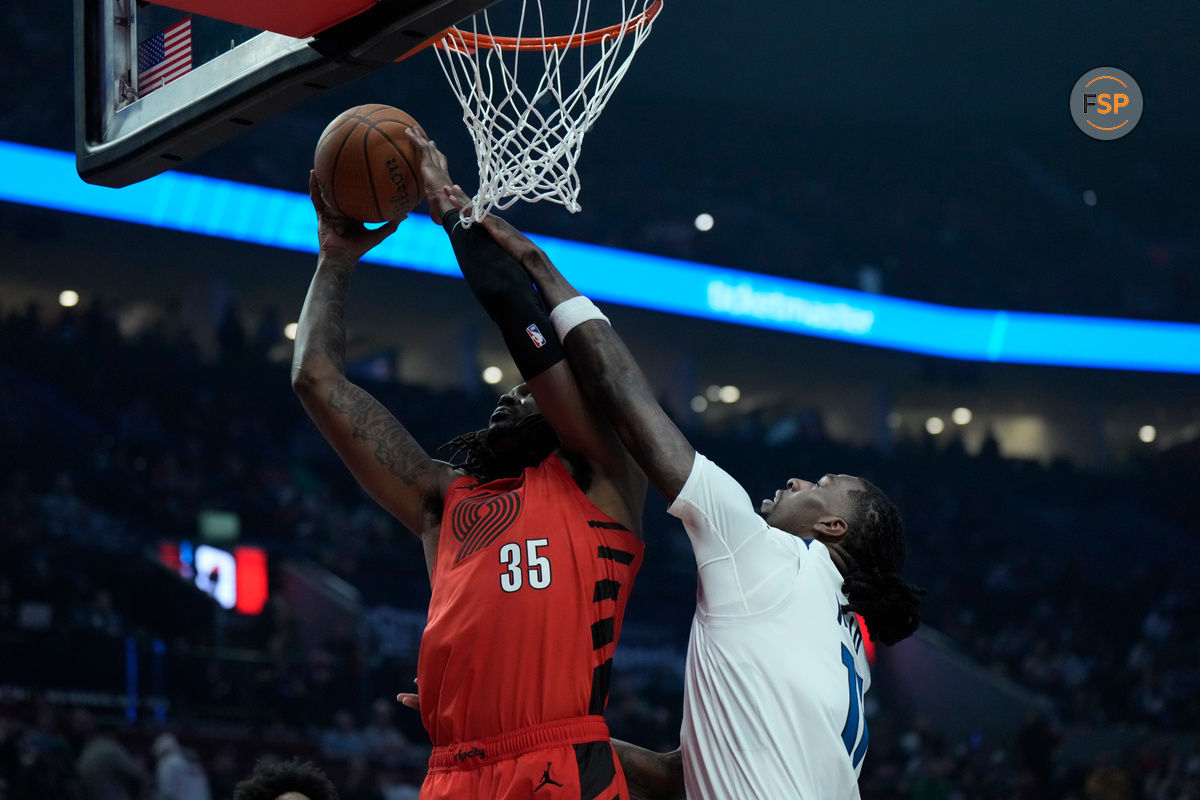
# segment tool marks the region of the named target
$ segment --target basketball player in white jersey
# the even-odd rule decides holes
[[[541,250],[503,220],[490,215],[481,223],[529,274],[544,299],[579,382],[609,417],[628,450],[671,504],[668,512],[682,519],[700,568],[698,598],[688,648],[681,741],[682,775],[677,754],[657,754],[622,743],[617,744],[634,797],[678,797],[682,785],[691,800],[839,800],[859,797],[857,782],[869,741],[862,701],[871,679],[855,612],[863,615],[874,641],[892,644],[912,634],[919,622],[920,590],[898,577],[905,553],[902,521],[894,505],[873,484],[851,475],[825,475],[814,483],[793,477],[756,509],[748,494],[734,479],[694,449],[658,404],[642,372],[605,317],[567,282]],[[468,200],[458,187],[446,187],[445,194],[460,206]],[[433,145],[414,135],[423,148]]]

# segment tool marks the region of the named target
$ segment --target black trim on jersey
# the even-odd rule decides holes
[[[609,740],[582,743],[573,745],[579,774],[580,794],[581,800],[595,800],[610,788],[616,775],[615,756]],[[617,800],[618,795],[612,799]]]
[[[614,660],[610,658],[602,664],[594,668],[593,672],[592,685],[588,711],[589,715],[602,715],[606,705]]]
[[[597,520],[588,520],[589,527],[610,530],[614,530],[629,531],[629,529],[618,522]]]
[[[631,564],[635,557],[633,553],[615,548],[602,545],[598,547],[598,558],[612,560],[624,565]]]
[[[619,581],[607,579],[597,580],[595,584],[593,602],[600,602],[607,599],[618,600],[619,590],[621,585]]]
[[[599,649],[613,642],[615,638],[615,622],[613,617],[607,617],[597,621],[591,625],[591,631],[593,646],[594,649]]]

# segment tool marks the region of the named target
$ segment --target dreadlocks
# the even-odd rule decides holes
[[[311,762],[294,758],[280,763],[261,759],[250,776],[236,785],[234,792],[234,800],[275,800],[281,795],[293,792],[303,794],[311,800],[338,800],[338,794],[333,784],[323,771]]]
[[[448,452],[451,459],[464,454],[465,460],[458,466],[469,474],[485,482],[498,478],[518,476],[525,467],[540,463],[559,446],[559,439],[551,426],[542,414],[538,413],[524,418],[515,424],[511,432],[512,444],[497,452],[489,438],[489,429],[483,429],[462,434],[442,445],[438,450]]]
[[[843,590],[849,601],[847,609],[862,615],[873,639],[890,646],[912,634],[920,623],[919,605],[926,590],[904,581],[898,574],[906,555],[903,521],[897,508],[877,486],[862,479],[863,488],[849,491],[853,508],[849,531],[843,546],[852,561],[844,578]]]

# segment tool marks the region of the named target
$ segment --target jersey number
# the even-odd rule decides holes
[[[537,554],[538,548],[548,544],[548,538],[525,540],[525,546],[528,581],[528,586],[538,590],[548,587],[551,581],[551,567],[548,557]],[[502,546],[499,553],[500,563],[508,570],[500,575],[501,588],[506,592],[511,593],[520,590],[523,584],[522,557],[522,547],[517,543],[509,543]]]
[[[853,767],[857,769],[863,758],[867,749],[869,738],[863,707],[863,679],[857,674],[853,655],[844,643],[841,647],[842,661],[847,670],[848,677],[849,705],[847,717],[842,733],[842,738],[848,754],[851,758]],[[861,729],[861,739],[858,737]]]

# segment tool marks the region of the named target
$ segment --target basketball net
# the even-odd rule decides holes
[[[595,31],[588,28],[588,13],[593,0],[581,0],[570,33],[548,32],[541,0],[523,0],[516,36],[494,36],[487,10],[476,14],[465,25],[448,29],[436,46],[440,64],[463,109],[463,117],[474,142],[479,170],[479,190],[462,216],[465,226],[482,219],[493,209],[505,210],[519,199],[532,203],[545,200],[563,205],[572,213],[579,211],[580,180],[576,168],[584,137],[599,115],[648,35],[663,0],[620,0],[622,22]]]

